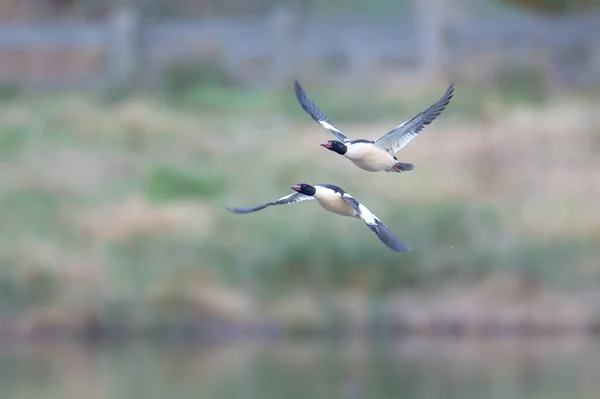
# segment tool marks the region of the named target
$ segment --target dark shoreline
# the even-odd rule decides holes
[[[456,324],[441,324],[425,329],[390,325],[386,326],[378,325],[367,326],[363,328],[348,328],[338,327],[300,330],[288,327],[271,324],[249,325],[230,325],[222,323],[212,323],[201,328],[192,324],[184,325],[164,325],[141,328],[134,328],[127,326],[97,326],[77,329],[69,328],[39,328],[27,331],[3,325],[0,329],[0,342],[57,342],[102,343],[123,343],[141,341],[160,342],[182,342],[211,344],[243,341],[274,342],[290,339],[299,340],[351,340],[355,339],[374,340],[401,340],[415,338],[437,340],[455,340],[459,341],[474,339],[494,340],[513,339],[561,338],[578,337],[589,339],[596,339],[600,337],[600,326],[594,325],[575,328],[567,326],[539,326],[531,325],[518,328],[493,324],[477,331],[472,331],[469,327]]]

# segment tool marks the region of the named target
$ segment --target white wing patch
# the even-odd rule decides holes
[[[358,215],[372,232],[374,232],[383,243],[391,249],[397,252],[404,252],[409,250],[409,247],[390,230],[367,208],[361,204],[349,194],[345,193],[342,198],[351,205],[352,205]]]
[[[359,217],[366,223],[370,225],[376,224],[377,218],[371,211],[359,202],[353,197],[347,193],[343,193],[343,197],[357,212]]]
[[[371,225],[376,223],[377,218],[376,217],[373,213],[368,210],[365,206],[359,203],[359,208],[360,216],[366,223]]]
[[[324,120],[319,120],[318,122],[325,128],[330,131],[339,133],[345,136],[343,132],[342,132],[334,126]],[[343,140],[345,141],[349,141],[347,138]]]

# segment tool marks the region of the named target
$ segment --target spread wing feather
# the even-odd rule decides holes
[[[305,195],[300,193],[296,192],[281,198],[277,200],[273,201],[260,205],[252,207],[242,207],[234,208],[226,207],[228,211],[238,214],[244,214],[253,212],[261,210],[266,208],[270,206],[274,206],[281,205],[292,204],[303,201],[309,200],[313,200],[315,197]]]
[[[452,99],[454,91],[454,85],[452,82],[448,87],[446,91],[439,100],[424,111],[393,129],[379,139],[375,141],[374,146],[388,151],[393,155],[408,144],[411,141],[428,125],[434,121],[444,110]]]
[[[311,116],[311,118],[320,124],[328,130],[334,135],[342,142],[346,142],[350,141],[347,136],[331,123],[327,117],[323,113],[308,97],[298,82],[299,81],[295,81],[294,86],[296,96],[298,101],[305,112]]]
[[[383,243],[391,249],[397,252],[405,252],[411,249],[388,228],[367,208],[361,204],[348,193],[343,193],[342,198],[356,210],[363,221],[378,237]]]

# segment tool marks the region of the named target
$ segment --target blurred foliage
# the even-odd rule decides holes
[[[208,85],[227,86],[231,85],[233,82],[227,71],[226,65],[220,60],[213,58],[198,60],[181,60],[170,64],[167,68],[162,77],[163,83],[163,88],[168,94],[178,96],[188,96],[190,92],[199,87]]]
[[[501,0],[502,2],[527,8],[538,12],[554,14],[560,14],[572,12],[578,12],[595,9],[598,5],[597,0]]]
[[[28,265],[20,265],[20,269],[21,275],[19,284],[20,286],[20,291],[24,296],[24,302],[28,305],[44,305],[56,301],[60,295],[59,290],[62,289],[60,277],[56,272],[49,268],[39,264],[30,264]]]
[[[298,121],[306,121],[307,115],[299,112],[296,98],[287,90],[273,91],[262,88],[243,88],[227,85],[194,83],[190,81],[190,86],[181,92],[168,95],[169,103],[177,109],[188,109],[225,116],[232,114],[243,116],[281,114]],[[355,88],[350,91],[344,87],[334,90],[326,86],[307,87],[305,89],[310,97],[330,119],[346,123],[359,122],[363,123],[376,121],[387,118],[391,115],[417,113],[430,104],[431,100],[442,94],[446,87],[440,87],[438,92],[431,91],[413,96],[410,100],[404,96],[400,98],[394,95],[382,93],[369,87]],[[481,92],[473,90],[469,96],[458,97],[453,100],[453,107],[448,109],[446,113],[461,115],[476,115],[482,112]],[[507,99],[519,94],[522,85],[514,86],[510,85],[499,94]],[[530,98],[522,96],[523,102],[528,102]]]
[[[24,130],[17,127],[7,127],[0,130],[0,157],[9,156],[13,155],[14,157],[18,154],[20,149],[25,142],[27,138],[27,132]]]
[[[14,190],[0,197],[0,215],[5,226],[9,226],[15,232],[29,231],[29,233],[38,236],[52,235],[56,233],[58,225],[54,223],[58,210],[59,205],[57,197],[47,190],[37,187],[25,187],[25,188]]]
[[[182,61],[167,72],[164,80],[163,93],[167,100],[175,109],[189,109],[220,114],[224,116],[232,114],[243,115],[284,114],[298,121],[304,121],[307,115],[297,112],[297,99],[290,94],[291,84],[278,90],[261,87],[241,87],[227,74],[225,65],[215,60],[198,63],[191,61]],[[304,82],[304,87],[310,97],[330,119],[346,123],[379,121],[388,118],[392,115],[417,113],[429,105],[433,98],[442,94],[445,87],[413,95],[410,99],[393,91],[384,92],[379,88],[368,85],[353,86],[324,84],[310,86]],[[497,67],[493,74],[487,78],[485,87],[502,101],[527,105],[539,105],[547,99],[549,93],[546,76],[540,68],[528,66]],[[445,114],[475,116],[482,115],[484,91],[468,83],[468,79],[458,77],[457,81],[468,94],[463,96],[456,96]],[[339,68],[329,63],[344,63],[343,57],[325,58],[326,68]]]
[[[226,188],[226,179],[210,169],[202,171],[202,175],[182,171],[167,165],[158,165],[151,169],[146,180],[146,193],[149,199],[160,202],[174,199],[207,198],[212,198],[223,194]]]
[[[16,262],[12,259],[4,257],[0,259],[0,311],[5,312],[9,310],[13,311],[19,308],[22,303],[21,295],[22,291],[21,286],[16,275]]]
[[[18,84],[7,82],[0,82],[0,102],[8,101],[13,100],[17,98],[22,95],[23,91],[22,87]]]
[[[417,200],[404,198],[401,176],[389,176],[393,196],[371,194],[363,186],[381,191],[366,174],[357,182],[356,170],[340,167],[339,160],[306,150],[304,139],[294,129],[297,124],[315,130],[315,141],[327,136],[300,110],[291,89],[272,93],[195,83],[181,102],[161,102],[132,97],[117,104],[104,104],[82,97],[40,96],[27,100],[21,99],[0,110],[0,146],[6,179],[0,190],[0,239],[0,295],[4,307],[18,313],[37,303],[60,306],[75,300],[66,297],[70,288],[81,285],[107,320],[122,323],[134,313],[137,319],[158,313],[157,302],[184,310],[162,315],[161,319],[186,315],[196,297],[185,288],[187,284],[225,284],[237,292],[252,286],[254,295],[269,301],[297,289],[309,291],[316,286],[338,291],[359,285],[361,292],[376,296],[405,288],[431,290],[450,283],[467,284],[489,275],[526,273],[559,289],[574,286],[595,274],[588,263],[600,255],[600,248],[589,244],[583,235],[569,234],[554,242],[536,234],[508,230],[505,213],[510,206],[499,209],[474,196],[456,198],[427,194]],[[298,204],[296,208],[272,208],[259,214],[239,216],[225,212],[225,205],[252,205],[283,196],[291,183],[322,176],[337,182],[362,201],[414,249],[402,255],[390,251],[359,221],[328,215],[315,203]],[[306,91],[335,123],[399,120],[420,110],[444,91],[414,94],[410,100],[398,100],[396,93],[385,93],[352,87],[353,97],[343,90],[305,86]],[[444,115],[479,115],[485,103],[482,91],[464,86]],[[529,75],[508,76],[500,99],[512,105],[517,97],[532,102],[540,100],[528,92],[509,90],[528,79]],[[423,164],[424,190],[437,177]],[[130,145],[132,130],[141,137],[144,145]],[[169,220],[167,210],[185,216]],[[451,179],[443,182],[451,190],[457,182]],[[185,201],[198,207],[177,208]],[[126,199],[136,197],[133,207]]]

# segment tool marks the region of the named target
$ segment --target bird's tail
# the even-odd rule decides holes
[[[399,172],[411,171],[414,169],[414,165],[409,163],[402,163],[398,162],[392,167],[390,171]]]

